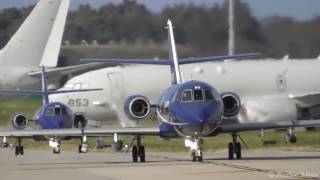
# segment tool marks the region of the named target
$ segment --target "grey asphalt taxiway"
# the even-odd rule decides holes
[[[13,150],[7,149],[0,149],[0,180],[24,180],[28,179],[37,180],[61,180],[65,179],[82,180],[116,180],[121,179],[126,180],[158,180],[181,179],[185,180],[220,179],[314,179],[320,179],[320,152],[304,152],[272,150],[257,150],[243,151],[243,160],[226,160],[226,150],[205,153],[203,162],[191,162],[189,157],[186,153],[180,152],[176,153],[162,152],[147,152],[147,162],[143,163],[132,163],[130,153],[117,153],[107,152],[103,153],[90,152],[86,154],[78,154],[77,152],[65,151],[58,155],[54,155],[50,151],[25,149],[25,156],[14,156]]]

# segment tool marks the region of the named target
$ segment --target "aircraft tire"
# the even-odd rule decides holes
[[[228,158],[230,159],[234,159],[233,146],[234,145],[230,142],[228,145]]]
[[[17,145],[15,148],[15,155],[18,156],[19,154],[19,147]]]
[[[145,148],[142,144],[140,147],[139,145],[139,152],[140,162],[145,162]]]
[[[194,152],[192,152],[192,162],[196,162],[197,160],[196,153]]]
[[[204,153],[200,152],[200,156],[198,158],[198,162],[202,162],[203,160],[203,154]]]
[[[241,159],[242,157],[242,156],[241,152],[242,154],[241,149],[241,143],[239,142],[238,141],[236,145],[237,149],[236,156],[237,159]]]
[[[132,149],[132,154],[133,162],[137,162],[138,160],[138,153],[137,146],[133,146]]]

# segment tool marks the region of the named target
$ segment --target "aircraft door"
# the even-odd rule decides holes
[[[110,88],[110,96],[113,101],[114,101],[118,104],[122,102],[125,96],[124,89],[124,80],[122,74],[115,72],[111,72],[113,73],[108,73],[107,76],[109,84],[108,85]]]

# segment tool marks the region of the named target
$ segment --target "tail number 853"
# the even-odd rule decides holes
[[[88,107],[89,103],[89,100],[87,99],[83,99],[80,98],[76,99],[69,99],[68,101],[68,105],[71,107]]]

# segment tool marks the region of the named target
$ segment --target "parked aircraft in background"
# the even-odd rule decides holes
[[[51,67],[55,67],[57,64],[58,57],[69,5],[69,0],[41,0],[34,8],[30,14],[5,46],[0,52],[0,61],[1,65],[0,70],[0,89],[5,89],[30,88],[35,89],[40,86],[40,78],[35,78],[29,74],[39,70],[39,65]],[[6,99],[16,95],[9,96],[0,94],[0,99]]]
[[[48,94],[56,94],[76,92],[94,91],[103,90],[101,89],[90,89],[74,90],[56,91],[48,90],[47,76],[44,67],[42,67],[42,91],[30,90],[0,90],[0,93],[7,94],[37,94],[42,95],[43,99],[43,105],[36,112],[33,118],[27,118],[23,113],[17,113],[13,114],[11,119],[11,123],[14,129],[16,129],[18,134],[23,132],[25,128],[31,125],[33,130],[44,129],[56,129],[75,128],[84,129],[87,125],[87,118],[85,114],[80,112],[73,113],[67,106],[61,103],[57,102],[49,102]],[[37,141],[49,141],[49,146],[53,148],[53,153],[60,153],[60,140],[68,140],[73,137],[59,136],[59,135],[51,137],[43,136],[39,135],[30,137],[31,138]],[[23,135],[17,138],[17,143],[15,149],[15,155],[24,155],[24,149],[21,143]],[[87,146],[85,136],[81,140],[82,142],[79,146],[79,152],[87,152]],[[8,143],[5,137],[3,141],[4,146],[8,146]]]
[[[297,60],[292,59],[284,60],[264,59],[266,60],[249,60],[199,63],[185,65],[181,67],[182,77],[186,80],[198,80],[206,82],[217,89],[220,92],[233,92],[238,95],[229,94],[225,94],[222,98],[227,106],[228,112],[224,117],[223,123],[236,122],[244,123],[257,122],[288,121],[294,119],[318,119],[317,115],[319,111],[320,99],[320,86],[316,83],[320,74],[320,63],[319,59]],[[79,111],[86,112],[90,120],[94,120],[101,121],[117,117],[123,127],[137,127],[141,121],[136,118],[128,118],[123,108],[126,97],[132,94],[140,94],[148,98],[151,104],[155,104],[160,95],[165,89],[166,85],[170,83],[170,74],[168,69],[164,66],[142,65],[131,65],[106,68],[85,73],[69,80],[62,89],[103,88],[103,91],[93,93],[91,92],[83,93],[80,97],[78,93],[68,94],[59,94],[50,96],[51,100],[62,102],[66,104],[74,111]],[[117,62],[116,58],[113,62]]]

